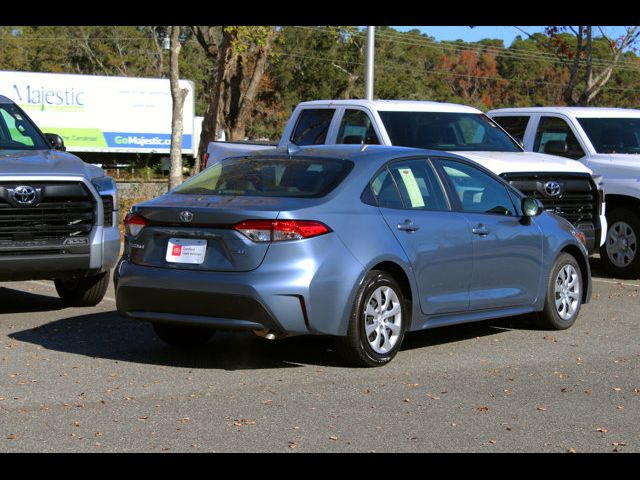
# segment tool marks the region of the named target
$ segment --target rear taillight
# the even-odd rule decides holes
[[[234,229],[240,232],[253,241],[260,242],[299,240],[313,237],[325,234],[331,232],[330,228],[320,222],[314,221],[290,220],[280,220],[276,221],[266,220],[248,220],[235,225]]]
[[[201,170],[203,170],[207,168],[207,165],[209,157],[209,153],[207,151],[203,156]]]
[[[128,213],[124,221],[125,232],[129,236],[133,237],[137,236],[140,232],[146,225],[144,218],[136,214]]]

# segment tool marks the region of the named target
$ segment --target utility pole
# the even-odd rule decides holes
[[[375,33],[375,26],[367,26],[367,37],[365,75],[365,98],[368,100],[373,100],[374,71],[374,55]]]

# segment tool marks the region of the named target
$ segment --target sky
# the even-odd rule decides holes
[[[504,43],[505,47],[509,47],[514,39],[519,35],[524,38],[527,38],[525,34],[514,26],[476,26],[472,28],[468,26],[394,26],[395,30],[406,31],[413,29],[419,29],[421,32],[433,37],[438,41],[461,39],[468,42],[472,42],[487,38],[498,39],[502,39]],[[611,37],[616,38],[624,33],[624,27],[617,27],[609,26],[603,28],[604,32]],[[520,28],[526,32],[531,34],[542,31],[545,27],[541,26],[520,26]]]

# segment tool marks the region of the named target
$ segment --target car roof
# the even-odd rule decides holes
[[[556,106],[552,107],[535,107],[507,108],[492,110],[487,114],[511,114],[534,113],[563,113],[577,117],[590,117],[594,118],[603,117],[617,118],[624,117],[640,117],[640,110],[636,109],[615,108],[603,107],[567,107]]]
[[[13,104],[14,102],[6,96],[0,95],[0,103],[7,104]]]
[[[247,156],[260,158],[290,156],[290,158],[322,158],[346,160],[357,162],[365,159],[369,162],[377,162],[384,163],[393,158],[398,157],[419,155],[430,156],[440,156],[457,157],[457,156],[446,152],[407,147],[395,146],[369,145],[328,145],[296,146],[292,144],[287,148],[280,148],[276,149],[260,150],[251,153]]]
[[[483,113],[475,108],[459,104],[428,101],[386,100],[373,100],[353,99],[351,100],[317,100],[299,103],[299,107],[308,107],[347,106],[355,106],[366,107],[372,110],[383,111],[403,111],[457,113]]]

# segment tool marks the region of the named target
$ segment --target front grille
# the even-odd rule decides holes
[[[532,174],[503,174],[502,177],[525,195],[539,199],[547,211],[554,213],[566,219],[575,225],[584,223],[595,224],[599,210],[599,197],[588,175],[579,175],[561,174],[555,175],[530,173]],[[545,190],[545,184],[551,181],[559,183],[562,190],[558,196],[550,196]]]
[[[6,246],[8,242],[27,242],[37,240],[61,240],[71,237],[79,237],[88,236],[94,224],[94,219],[96,208],[93,197],[86,187],[80,182],[30,182],[13,182],[0,184],[0,239]],[[32,206],[23,206],[18,203],[12,193],[15,188],[22,185],[27,185],[37,190],[37,199]]]

